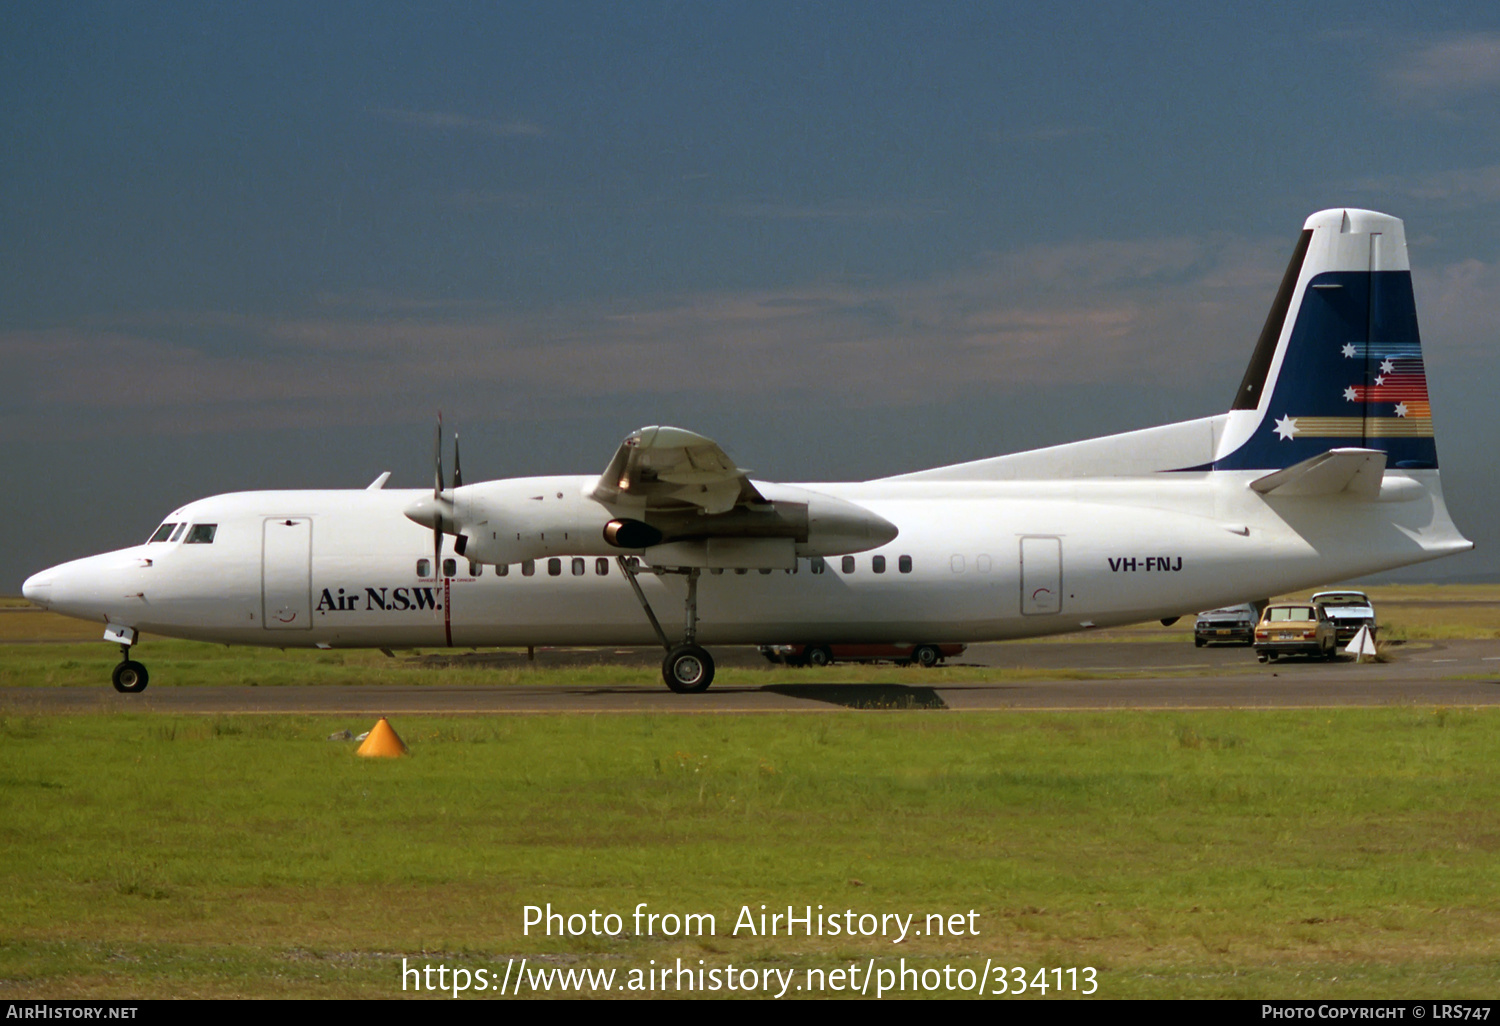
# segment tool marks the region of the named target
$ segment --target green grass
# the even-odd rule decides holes
[[[1104,997],[1488,997],[1499,982],[1500,777],[1494,771],[1500,713],[1404,708],[1297,712],[672,716],[406,718],[394,724],[414,750],[408,760],[362,760],[326,734],[369,723],[328,717],[0,717],[0,994],[7,996],[395,996],[401,956],[483,967],[521,956],[626,969],[652,960],[829,968],[870,957],[982,968],[986,958],[1033,967],[1095,965]],[[899,947],[878,940],[726,937],[741,904],[886,912],[980,912],[978,938],[914,938]],[[523,937],[521,906],[549,902],[562,910],[715,912],[721,928],[713,939]]]

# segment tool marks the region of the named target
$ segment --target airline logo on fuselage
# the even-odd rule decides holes
[[[382,587],[378,588],[365,587],[361,595],[358,588],[323,589],[315,610],[321,613],[332,611],[413,611],[442,609],[442,604],[438,599],[435,588],[424,586],[402,586],[393,588]]]

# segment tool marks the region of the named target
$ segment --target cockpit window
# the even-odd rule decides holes
[[[214,540],[217,524],[194,524],[184,540],[184,544],[211,544]]]
[[[169,540],[174,542],[179,540],[181,538],[184,531],[189,525],[185,522],[179,524],[173,532]]]
[[[170,537],[172,532],[178,525],[173,522],[167,522],[162,524],[148,540],[148,544],[156,542],[166,542]]]

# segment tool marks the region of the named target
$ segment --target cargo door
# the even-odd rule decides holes
[[[1060,613],[1062,604],[1062,586],[1061,541],[1055,537],[1023,537],[1020,542],[1021,552],[1021,614],[1026,615],[1047,615]]]
[[[269,630],[305,630],[311,628],[311,519],[306,517],[286,517],[264,521],[262,582],[264,627]]]

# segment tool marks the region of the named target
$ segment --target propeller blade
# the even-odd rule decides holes
[[[442,415],[439,409],[435,435],[434,450],[435,475],[434,482],[434,498],[437,508],[433,526],[434,549],[433,570],[434,577],[440,576],[441,570],[441,555],[444,524],[441,509],[443,471],[441,447],[442,433]]]
[[[434,488],[434,499],[440,499],[442,490],[442,457],[441,452],[442,418],[441,412],[439,410],[435,435],[434,452],[435,473]]]
[[[460,465],[459,440],[459,435],[455,431],[455,442],[454,467],[452,485],[455,489],[462,486],[462,477]]]

